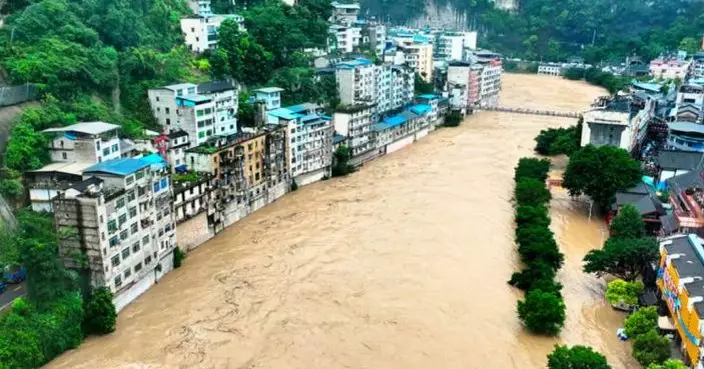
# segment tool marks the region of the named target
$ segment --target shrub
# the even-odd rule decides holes
[[[113,303],[113,295],[108,288],[101,287],[94,290],[85,305],[85,317],[83,323],[84,330],[86,334],[105,334],[114,332],[116,325],[116,321],[117,315],[115,307]]]
[[[185,260],[186,254],[178,247],[177,246],[174,250],[173,257],[173,264],[174,268],[180,268],[184,258]]]
[[[451,111],[446,117],[443,125],[447,127],[457,127],[461,124],[462,118],[461,114],[457,111]]]
[[[673,359],[671,359],[666,361],[662,364],[655,364],[655,363],[648,365],[647,369],[688,369],[688,365],[687,367],[682,361]]]
[[[550,219],[548,213],[548,209],[542,205],[534,206],[524,205],[520,205],[516,208],[515,215],[515,222],[517,227],[538,226],[547,228],[550,224]]]
[[[522,261],[527,264],[539,261],[543,262],[551,267],[558,270],[562,264],[565,256],[560,252],[552,232],[545,227],[535,226],[518,228],[516,232],[516,240],[519,245],[518,251]]]
[[[514,179],[517,183],[521,178],[531,178],[543,182],[546,180],[550,167],[550,161],[546,159],[526,158],[521,158],[518,163],[517,167],[515,168]]]
[[[643,291],[644,287],[643,282],[627,282],[621,279],[617,279],[608,283],[606,294],[607,301],[612,305],[621,303],[629,305],[638,305],[638,295]]]
[[[517,308],[519,317],[526,327],[534,333],[550,335],[557,335],[564,324],[565,320],[565,306],[562,298],[552,293],[541,291],[538,288],[527,293],[524,301],[518,301]]]
[[[601,353],[595,351],[590,347],[578,345],[570,348],[566,346],[560,346],[556,345],[554,351],[548,355],[548,369],[610,369],[606,359]]]

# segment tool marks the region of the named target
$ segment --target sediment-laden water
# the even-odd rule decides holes
[[[484,112],[468,118],[460,128],[439,130],[408,148],[372,162],[350,177],[322,182],[300,189],[231,227],[189,255],[184,264],[120,313],[116,334],[92,339],[49,364],[49,368],[302,368],[460,369],[477,368],[543,368],[554,343],[588,344],[605,353],[614,368],[635,368],[627,343],[618,342],[615,333],[624,316],[612,310],[603,299],[604,282],[581,272],[581,259],[587,251],[601,244],[605,228],[601,219],[588,220],[583,206],[557,190],[552,205],[553,227],[567,260],[559,275],[569,312],[566,326],[559,338],[536,337],[526,333],[516,317],[515,306],[522,293],[505,284],[511,273],[518,269],[513,234],[511,197],[513,169],[519,157],[532,154],[533,138],[541,128],[574,124],[571,119]],[[601,91],[595,87],[551,77],[506,75],[501,100],[505,105],[582,111]]]

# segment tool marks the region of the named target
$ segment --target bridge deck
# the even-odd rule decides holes
[[[552,116],[564,117],[573,118],[578,118],[583,114],[576,112],[570,112],[551,110],[544,110],[524,108],[513,107],[499,106],[485,106],[480,108],[483,110],[490,111],[495,111],[512,113],[533,115]]]

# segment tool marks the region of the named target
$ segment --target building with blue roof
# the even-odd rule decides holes
[[[269,87],[267,88],[262,88],[254,90],[254,94],[256,101],[263,101],[265,104],[267,110],[277,109],[281,107],[281,93],[284,89],[277,87]]]
[[[89,271],[88,276],[90,285],[108,288],[113,293],[113,302],[118,312],[173,269],[173,253],[177,244],[171,178],[166,162],[160,155],[154,154],[139,158],[128,158],[109,160],[92,166],[83,171],[83,181],[75,183],[60,193],[53,203],[57,233],[59,237],[59,254],[64,265],[69,269],[82,271],[87,267]],[[87,264],[77,264],[74,258],[75,254],[86,254],[90,256]]]
[[[398,114],[386,118],[379,122],[372,125],[373,139],[375,143],[377,151],[382,154],[390,153],[415,142],[418,139],[427,135],[429,128],[429,122],[426,114],[418,114],[409,109],[407,109]]]

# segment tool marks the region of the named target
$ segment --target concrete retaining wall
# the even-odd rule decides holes
[[[319,169],[319,170],[303,174],[295,177],[295,181],[299,186],[303,186],[314,183],[323,179],[328,172],[328,170],[324,168]]]
[[[187,252],[196,248],[213,237],[215,234],[212,228],[208,225],[207,212],[202,212],[196,216],[177,225],[176,230],[176,239],[179,246],[182,251]]]

